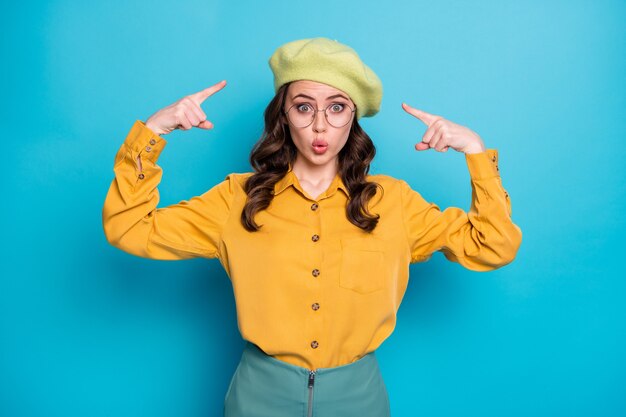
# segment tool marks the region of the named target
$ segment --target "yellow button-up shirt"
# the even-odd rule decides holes
[[[407,287],[410,263],[425,261],[436,251],[440,251],[450,260],[476,271],[492,270],[512,262],[521,243],[522,231],[512,222],[510,198],[501,183],[495,149],[465,155],[471,179],[472,203],[469,213],[453,206],[442,211],[436,204],[426,201],[404,181],[385,175],[368,175],[367,180],[379,183],[383,187],[369,203],[369,212],[380,214],[379,224],[370,234],[350,223],[344,214],[349,193],[338,174],[326,191],[314,199],[305,192],[291,169],[274,187],[274,197],[269,207],[254,218],[261,228],[258,232],[247,232],[239,220],[246,200],[244,182],[253,173],[234,173],[203,194],[167,207],[157,208],[159,197],[157,189],[163,170],[155,163],[166,142],[137,119],[117,154],[114,166],[115,175],[103,206],[103,224],[106,237],[111,244],[131,254],[152,259],[175,260],[197,257],[218,258],[232,282],[240,332],[243,338],[256,344],[266,353],[286,362],[311,369],[333,367],[351,363],[377,348],[394,330],[397,312]]]

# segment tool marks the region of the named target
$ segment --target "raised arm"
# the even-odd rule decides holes
[[[510,197],[507,191],[503,188],[498,165],[498,152],[494,149],[486,149],[480,137],[468,128],[456,124],[439,116],[430,114],[403,104],[405,110],[425,123],[428,127],[421,142],[415,146],[416,150],[434,149],[440,152],[444,152],[451,148],[464,153],[470,175],[472,190],[472,200],[469,212],[456,207],[451,207],[441,211],[436,204],[427,202],[420,194],[410,188],[406,182],[402,181],[402,205],[407,236],[411,252],[411,262],[418,262],[426,260],[436,251],[440,251],[450,260],[459,263],[468,269],[478,271],[492,270],[503,266],[513,261],[521,244],[522,236],[521,229],[513,223]]]
[[[200,196],[163,208],[158,208],[159,194],[157,187],[162,177],[162,169],[155,163],[166,144],[162,136],[178,128],[186,130],[194,126],[209,129],[213,127],[200,108],[200,102],[225,86],[224,81],[198,93],[187,96],[151,116],[145,124],[139,120],[135,122],[115,157],[114,170],[115,176],[107,193],[102,212],[103,227],[107,240],[113,245],[131,254],[148,258],[167,260],[185,259],[195,257],[218,257],[222,226],[229,216],[234,184],[233,179],[228,178]]]

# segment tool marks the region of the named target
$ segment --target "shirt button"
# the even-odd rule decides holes
[[[317,203],[313,203],[311,206],[311,210],[315,211],[316,209],[317,211],[318,205]]]
[[[312,237],[312,241],[315,242],[317,242],[319,239],[320,238],[319,235],[315,234]]]
[[[319,346],[318,342],[314,340],[314,341],[311,342],[311,346],[314,350],[315,349]]]
[[[156,140],[155,139],[151,139],[149,143],[151,144],[149,145],[154,145],[156,144]]]
[[[317,311],[320,307],[319,303],[313,303],[311,307],[312,307],[312,309],[316,311],[316,309]]]
[[[150,152],[152,149],[152,147],[150,146],[146,146],[146,152]]]
[[[495,162],[496,160],[496,156],[495,155],[492,157],[492,161]]]
[[[312,275],[315,277],[319,276],[320,274],[320,273],[319,269],[313,269],[312,271]]]
[[[144,179],[145,177],[146,176],[142,173],[141,172],[138,176],[139,179]]]

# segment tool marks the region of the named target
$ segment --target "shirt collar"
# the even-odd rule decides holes
[[[296,176],[293,172],[291,164],[290,163],[287,173],[275,184],[274,189],[274,196],[278,195],[290,186],[292,186],[297,189],[301,192],[304,193]],[[339,173],[337,173],[325,193],[324,193],[319,197],[327,196],[331,196],[337,189],[341,189],[348,197],[349,195],[348,190],[343,182]]]

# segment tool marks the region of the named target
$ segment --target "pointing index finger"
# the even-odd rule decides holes
[[[219,91],[226,85],[226,80],[224,80],[212,86],[198,92],[194,93],[189,96],[194,102],[199,105],[210,96]]]
[[[402,103],[402,106],[405,111],[410,114],[417,118],[423,122],[428,126],[429,126],[441,117],[423,111],[412,107],[405,103]]]

